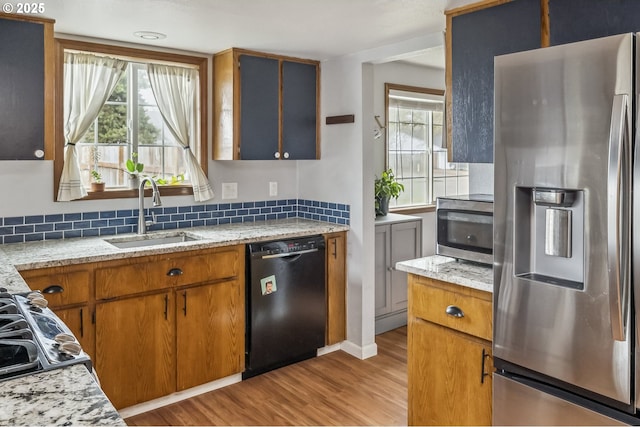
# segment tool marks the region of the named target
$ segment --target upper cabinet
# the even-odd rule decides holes
[[[51,20],[5,14],[0,14],[0,160],[30,160],[43,159],[46,153],[48,159],[53,157],[53,116],[54,76],[53,21]]]
[[[315,61],[261,53],[239,49],[231,49],[214,55],[214,160],[234,160],[319,159],[319,62]]]
[[[635,32],[640,31],[640,2],[636,0],[619,0],[613,1],[591,0],[570,1],[564,0],[548,0],[550,27],[550,45],[556,45],[574,42],[628,32]]]
[[[447,11],[447,27],[446,38],[447,64],[446,68],[447,126],[450,137],[449,161],[458,162],[493,163],[493,99],[494,77],[493,72],[494,56],[537,48],[541,46],[541,0],[516,0],[508,2],[497,0]]]
[[[476,3],[447,11],[446,49],[447,53],[446,76],[447,98],[447,127],[449,146],[449,160],[455,162],[493,162],[493,56],[537,48],[574,42],[628,32],[640,32],[640,0],[483,0]]]

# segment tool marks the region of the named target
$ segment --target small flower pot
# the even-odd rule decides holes
[[[140,183],[140,179],[139,176],[135,175],[130,175],[129,178],[129,188],[132,189],[138,189]]]
[[[91,185],[91,191],[94,192],[103,192],[105,189],[105,183],[103,182],[97,183],[99,182],[92,182]]]
[[[388,196],[384,197],[378,197],[377,200],[376,212],[376,216],[385,216],[388,214],[389,206],[389,202],[390,198]]]

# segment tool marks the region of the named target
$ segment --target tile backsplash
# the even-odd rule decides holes
[[[350,205],[301,199],[276,200],[153,208],[145,209],[146,215],[155,217],[156,224],[152,225],[149,230],[166,230],[233,223],[264,221],[273,219],[302,218],[346,225],[350,224]],[[137,231],[138,209],[123,210],[98,211],[58,214],[21,216],[0,218],[0,243],[4,244],[67,238],[116,235]]]

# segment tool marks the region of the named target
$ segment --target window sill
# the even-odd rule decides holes
[[[437,206],[433,205],[424,205],[420,206],[415,206],[396,208],[389,209],[389,212],[397,214],[405,214],[407,215],[424,213],[435,212]]]
[[[128,189],[116,188],[114,189],[106,189],[105,191],[97,192],[93,192],[89,191],[88,195],[80,200],[98,200],[124,198],[133,198],[138,197],[138,189]],[[161,196],[193,195],[193,191],[192,187],[187,185],[168,185],[166,186],[158,186]],[[145,194],[150,196],[152,192],[150,187],[145,189]]]

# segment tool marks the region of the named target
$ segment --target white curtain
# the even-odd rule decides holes
[[[193,153],[194,148],[199,147],[199,88],[198,71],[194,69],[156,64],[148,64],[147,69],[152,90],[161,114],[166,124],[177,141],[184,149],[184,157],[188,174],[192,184],[195,201],[204,201],[214,198],[214,193],[207,178]]]
[[[82,182],[76,147],[75,144],[79,141],[95,119],[113,90],[117,82],[126,68],[128,62],[117,59],[82,53],[65,52],[64,63],[64,125],[65,145],[64,164],[60,180],[57,201],[68,201],[82,198],[88,195]]]

